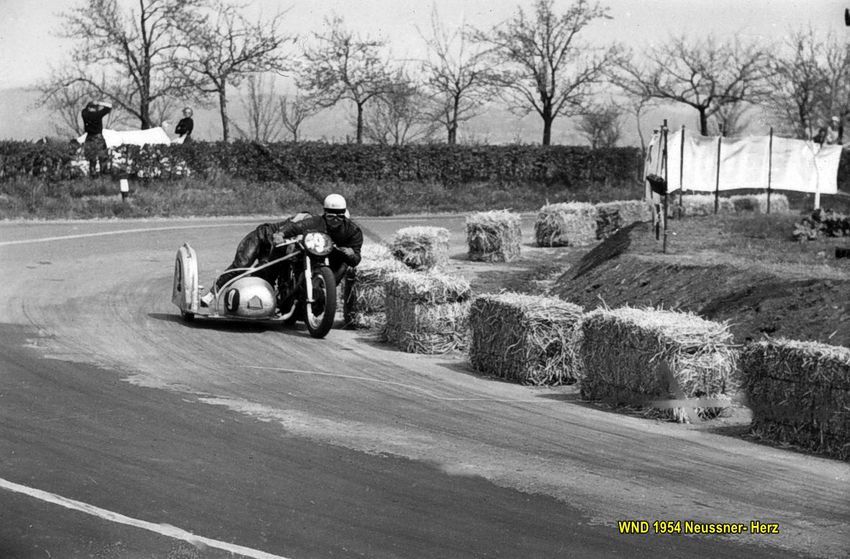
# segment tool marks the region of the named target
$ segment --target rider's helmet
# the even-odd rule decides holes
[[[330,194],[325,198],[323,206],[326,214],[344,215],[348,216],[347,206],[345,198],[338,194]]]

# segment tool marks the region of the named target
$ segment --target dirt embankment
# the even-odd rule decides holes
[[[807,274],[804,266],[792,266],[793,273],[783,273],[782,267],[736,257],[732,252],[707,258],[677,254],[662,255],[647,224],[639,224],[621,231],[589,252],[574,266],[561,275],[551,289],[551,293],[589,309],[601,306],[651,306],[693,312],[712,320],[729,321],[737,342],[759,339],[766,335],[850,346],[850,277],[839,269],[827,277],[822,273]]]

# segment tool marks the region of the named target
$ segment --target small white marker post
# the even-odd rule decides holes
[[[122,201],[126,201],[126,199],[129,193],[129,184],[128,179],[120,179],[119,184]]]

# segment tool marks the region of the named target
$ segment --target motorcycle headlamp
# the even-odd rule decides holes
[[[333,247],[332,239],[327,234],[319,232],[310,232],[305,235],[303,241],[305,248],[311,253],[318,256],[324,256],[330,253]]]

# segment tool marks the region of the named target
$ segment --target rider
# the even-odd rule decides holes
[[[328,233],[336,248],[329,256],[329,264],[334,273],[338,285],[344,275],[353,283],[354,277],[354,268],[360,263],[363,238],[361,229],[350,217],[344,197],[338,194],[330,194],[325,199],[323,205],[324,213],[320,216],[313,216],[307,213],[300,213],[281,222],[262,224],[245,236],[239,244],[233,261],[227,270],[251,267],[255,261],[260,265],[269,261],[274,245],[275,234],[284,238],[292,237],[312,231]],[[216,281],[214,286],[202,299],[202,304],[209,305],[216,291],[235,275],[224,273]]]

